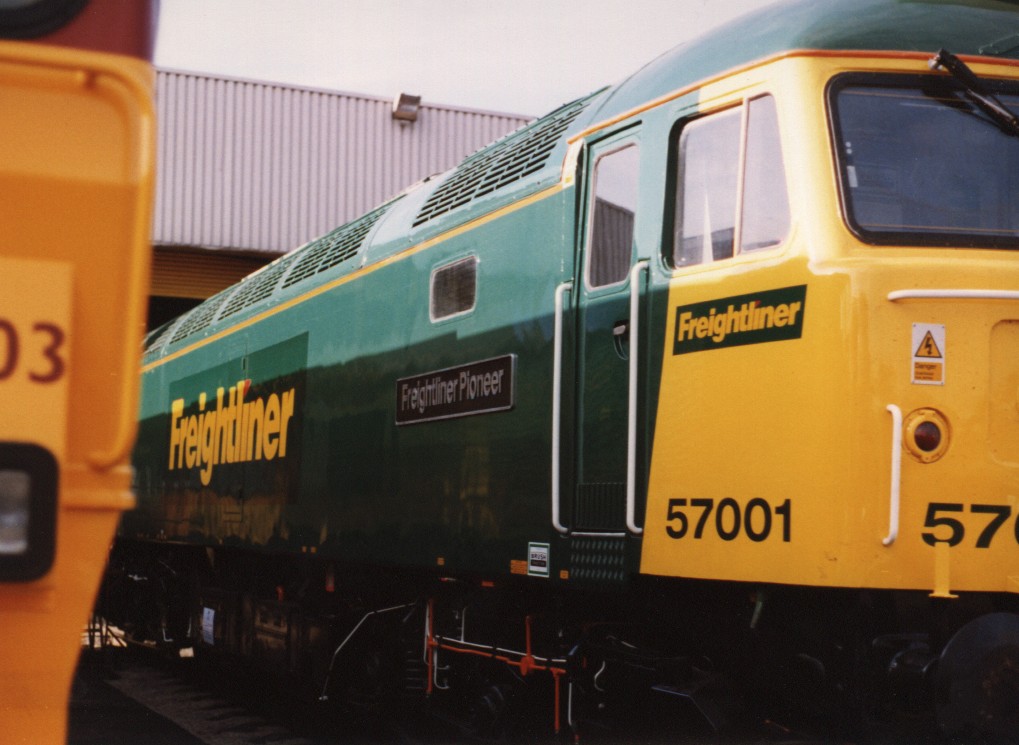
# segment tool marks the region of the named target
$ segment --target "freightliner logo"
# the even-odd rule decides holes
[[[681,306],[676,309],[673,354],[678,355],[693,352],[792,339],[801,338],[805,308],[806,285],[799,285]]]
[[[217,388],[214,407],[208,407],[209,398],[204,391],[198,395],[198,410],[189,416],[185,415],[185,398],[177,398],[171,404],[169,470],[198,468],[202,485],[209,486],[215,465],[284,458],[287,453],[288,434],[295,407],[295,388],[245,401],[252,381],[244,379],[226,390],[222,387]]]

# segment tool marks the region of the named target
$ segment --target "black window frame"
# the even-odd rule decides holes
[[[905,230],[887,231],[869,230],[858,223],[853,209],[848,169],[841,144],[844,140],[838,109],[838,94],[848,87],[878,87],[907,90],[930,88],[954,94],[965,100],[965,89],[959,82],[943,73],[908,73],[851,71],[836,75],[828,81],[824,94],[828,122],[829,142],[838,190],[839,208],[843,222],[852,235],[865,244],[875,246],[922,247],[968,249],[1019,249],[1019,236],[992,236],[969,232],[940,233],[929,231],[913,231]],[[980,81],[988,91],[997,95],[1004,94],[1019,96],[1019,82],[985,78]]]

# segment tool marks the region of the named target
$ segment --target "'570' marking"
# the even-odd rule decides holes
[[[668,500],[665,530],[669,537],[677,540],[686,537],[690,530],[692,520],[697,519],[693,529],[693,539],[703,539],[705,531],[725,541],[731,541],[744,533],[752,542],[762,542],[771,537],[773,529],[781,531],[781,540],[789,543],[791,539],[791,501],[787,499],[775,508],[765,499],[753,498],[743,507],[733,498],[723,498],[716,503],[714,499],[696,499],[674,498]],[[689,508],[692,514],[687,514]]]
[[[921,534],[923,541],[932,547],[937,543],[942,542],[954,547],[963,542],[966,531],[964,523],[951,515],[966,512],[977,515],[985,515],[987,520],[977,538],[975,548],[989,548],[998,531],[1012,515],[1012,507],[1007,505],[972,504],[967,506],[959,503],[944,503],[939,502],[928,504],[924,527],[938,530],[937,534],[933,530]],[[1012,529],[1015,539],[1019,543],[1019,516]]]

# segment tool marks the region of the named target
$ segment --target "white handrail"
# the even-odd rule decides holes
[[[565,282],[557,286],[555,293],[553,371],[551,454],[551,518],[553,527],[561,534],[566,534],[570,530],[560,522],[560,457],[562,390],[562,350],[563,298],[566,292],[572,291],[573,282]]]
[[[641,260],[634,264],[629,274],[630,286],[629,356],[627,456],[626,509],[626,522],[628,530],[635,535],[641,535],[644,529],[636,524],[635,516],[636,508],[636,471],[637,423],[639,328],[639,318],[641,286],[639,280],[640,274],[649,268],[649,260]]]
[[[325,702],[329,700],[328,691],[335,665],[336,660],[347,644],[357,633],[365,622],[373,616],[407,608],[414,607],[415,603],[408,603],[390,607],[369,611],[359,620],[333,653],[322,690],[318,700],[321,702]]]
[[[889,532],[882,542],[885,547],[890,546],[897,538],[899,530],[899,522],[901,487],[902,428],[903,419],[901,409],[896,405],[890,404],[885,408],[892,414],[892,436],[889,523]]]
[[[901,300],[914,299],[986,299],[1009,300],[1019,300],[1019,291],[975,289],[912,289],[892,291],[888,293],[887,299],[893,302]]]

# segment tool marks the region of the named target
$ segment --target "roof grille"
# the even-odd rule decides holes
[[[333,267],[357,255],[367,235],[378,220],[396,200],[393,200],[359,218],[336,229],[306,246],[295,255],[296,264],[283,282],[283,287],[288,287],[316,274]]]
[[[176,326],[173,320],[148,333],[143,341],[143,351],[147,353],[154,351],[164,346],[169,339],[168,333]]]
[[[568,104],[468,157],[425,203],[413,224],[417,226],[541,170],[563,133],[590,101],[589,97]]]
[[[270,296],[276,288],[280,278],[286,270],[295,260],[296,254],[291,254],[280,259],[242,280],[224,307],[219,319],[224,319]]]
[[[174,326],[174,332],[168,343],[175,343],[188,336],[204,329],[210,325],[215,316],[216,312],[227,298],[233,288],[231,287],[213,296],[191,310]],[[158,340],[164,340],[167,334],[163,333]],[[149,351],[156,347],[154,342]]]
[[[357,255],[371,229],[379,219],[400,197],[396,197],[378,208],[277,260],[207,300],[182,317],[176,324],[172,323],[155,335],[146,350],[150,352],[167,343],[175,343],[206,328],[214,322],[223,320],[269,297],[277,288],[284,277],[282,287],[288,287],[306,278],[335,266]],[[168,333],[172,328],[173,332],[171,339]]]

